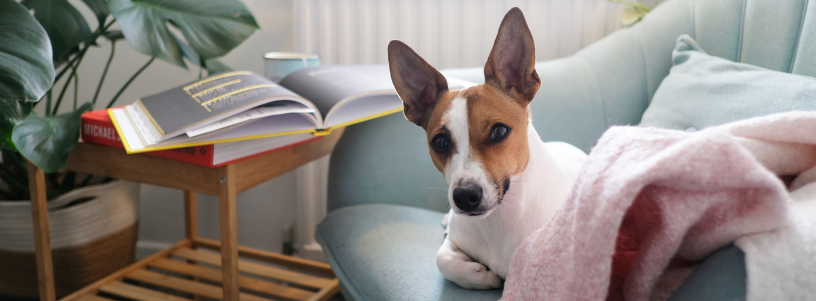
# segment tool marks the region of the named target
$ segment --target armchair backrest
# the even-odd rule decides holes
[[[537,64],[537,70],[542,80],[542,86],[531,105],[534,125],[544,141],[565,141],[588,151],[607,128],[614,125],[637,124],[663,78],[668,75],[671,65],[671,51],[679,34],[689,34],[709,54],[774,70],[816,77],[816,1],[793,0],[670,0],[660,5],[635,26],[615,32],[569,57]],[[348,127],[332,154],[329,176],[329,211],[346,206],[373,203],[399,204],[443,211],[450,209],[446,199],[446,187],[443,177],[430,160],[423,130],[404,119],[401,113],[388,116]],[[481,67],[463,70],[451,70],[446,74],[478,82],[483,78]]]

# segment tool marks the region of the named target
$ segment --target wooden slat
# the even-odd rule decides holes
[[[109,283],[101,287],[100,291],[132,299],[139,300],[181,301],[188,301],[190,300],[141,287],[120,282],[117,281]]]
[[[92,294],[102,286],[120,279],[126,274],[137,269],[143,268],[150,262],[159,258],[166,257],[175,250],[186,247],[191,246],[191,240],[185,239],[166,249],[158,252],[126,267],[103,278],[59,300],[62,301],[73,301],[90,294]]]
[[[195,294],[214,299],[223,300],[222,288],[198,282],[188,280],[141,269],[129,273],[124,277],[131,279],[148,283],[181,291]],[[237,296],[243,301],[268,301],[270,300],[245,293],[241,293]]]
[[[311,288],[321,289],[332,284],[332,280],[324,278],[302,274],[297,272],[280,269],[260,264],[243,261],[239,261],[238,266],[240,271],[274,279],[282,280],[288,282]],[[218,255],[185,248],[173,252],[174,256],[185,258],[208,264],[220,266],[221,261]]]
[[[332,285],[325,287],[312,296],[308,301],[323,301],[327,300],[336,294],[339,290],[339,280],[334,278]]]
[[[28,161],[28,175],[32,214],[36,261],[38,281],[38,288],[40,300],[45,301],[52,301],[56,300],[53,265],[49,233],[48,214],[46,190],[46,186],[44,176],[44,171]]]
[[[238,245],[239,256],[271,263],[317,273],[325,275],[333,278],[335,276],[329,264],[301,258],[246,247]],[[200,237],[193,239],[194,246],[201,247],[217,251],[220,251],[220,243],[217,241]]]
[[[223,276],[222,284],[225,301],[238,301],[238,294],[239,288],[238,281],[238,261],[237,222],[237,202],[236,179],[236,166],[232,164],[218,168],[218,174],[220,179],[219,190],[219,207],[220,229],[220,237],[222,246],[221,253],[222,272]]]
[[[279,151],[265,156],[261,156],[235,163],[237,174],[237,188],[239,193],[275,177],[281,175],[327,154],[332,150],[342,134],[344,128],[333,130],[333,133],[315,141]]]
[[[81,301],[113,301],[113,300],[105,298],[95,295],[85,295],[78,300]]]
[[[112,177],[132,181],[179,189],[190,190],[214,195],[218,193],[218,180],[217,169],[168,159],[145,154],[133,154],[129,155],[122,149],[84,143],[78,143],[69,156],[66,169],[81,172]]]
[[[249,277],[239,276],[239,283],[240,287],[251,290],[289,299],[298,300],[306,300],[316,294],[314,292],[292,287],[285,286]],[[158,268],[188,275],[217,282],[221,282],[222,276],[219,270],[204,267],[195,265],[186,264],[181,262],[163,258],[152,262],[148,265]]]

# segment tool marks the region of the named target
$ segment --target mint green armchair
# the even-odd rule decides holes
[[[801,0],[669,0],[657,7],[638,24],[614,33],[567,58],[539,63],[537,69],[543,83],[532,104],[534,126],[545,141],[566,141],[588,152],[609,126],[638,124],[655,91],[671,68],[671,51],[679,34],[690,34],[709,54],[774,70],[816,76],[816,2]],[[442,216],[448,209],[444,179],[431,163],[423,130],[409,122],[399,113],[347,128],[332,154],[330,171],[328,217],[319,225],[316,235],[341,283],[342,292],[349,300],[495,300],[501,297],[501,290],[485,291],[465,290],[444,279],[435,266],[435,254],[443,239]],[[732,245],[710,256],[672,296],[672,300],[744,300],[746,287],[744,254]],[[446,75],[477,82],[483,82],[482,67],[469,69],[445,70]]]

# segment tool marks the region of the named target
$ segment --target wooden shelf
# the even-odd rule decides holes
[[[222,281],[221,258],[219,254],[208,250],[216,250],[220,248],[220,243],[210,240],[197,238],[183,240],[171,247],[155,254],[104,278],[62,299],[66,301],[105,300],[113,300],[121,297],[138,300],[191,300],[190,298],[203,297],[222,300],[223,292],[220,285]],[[238,269],[241,274],[238,278],[238,284],[240,288],[239,299],[248,301],[285,300],[313,301],[330,299],[339,289],[339,283],[327,264],[249,248],[241,247],[243,258],[238,260]]]
[[[338,292],[339,283],[327,264],[239,246],[237,242],[237,194],[250,188],[328,154],[342,135],[343,129],[337,129],[322,139],[217,168],[211,168],[144,154],[127,155],[123,149],[80,143],[76,145],[69,158],[65,169],[184,190],[185,239],[175,245],[120,270],[60,300],[63,301],[96,301],[122,297],[137,300],[198,300],[202,297],[228,301],[241,300],[326,300]],[[29,163],[29,174],[40,297],[44,301],[56,300],[52,265],[44,175],[42,170]],[[198,237],[196,223],[196,193],[217,195],[219,199],[220,242]],[[262,263],[240,260],[239,256]]]

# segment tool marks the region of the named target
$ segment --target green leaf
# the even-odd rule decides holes
[[[32,103],[23,101],[6,100],[4,101],[0,101],[0,149],[3,149],[15,151],[17,150],[11,138],[13,130],[13,128],[30,114],[32,107]]]
[[[621,15],[621,22],[625,25],[630,25],[638,22],[649,12],[648,8],[644,9],[640,7],[634,6],[627,6],[623,11]]]
[[[211,75],[218,73],[227,72],[232,70],[231,68],[217,60],[213,59],[210,59],[205,61],[205,66],[203,66],[207,69],[208,73],[208,76]]]
[[[185,68],[182,51],[178,45],[178,40],[167,26],[172,25],[180,31],[189,46],[204,60],[223,56],[249,37],[259,27],[248,9],[239,0],[109,0],[108,5],[111,12],[117,20],[128,42],[137,50],[147,55],[159,58]]]
[[[57,62],[65,62],[72,49],[74,49],[81,43],[89,39],[92,35],[87,22],[75,8],[65,0],[25,0],[21,3],[27,7],[34,10],[34,17],[37,19],[48,34],[53,48],[53,59]]]
[[[197,65],[201,65],[201,57],[189,46],[176,37],[172,36],[175,43],[181,52],[182,56],[186,58],[191,62]]]
[[[177,38],[173,37],[176,44],[181,51],[184,58],[198,66],[207,69],[208,75],[224,72],[231,71],[231,68],[220,62],[215,59],[207,59],[202,61],[200,56],[190,47]]]
[[[23,101],[36,102],[50,89],[54,82],[55,73],[52,58],[51,45],[45,30],[29,12],[26,8],[12,0],[0,0],[0,53],[0,102],[13,102],[5,106],[16,106],[18,102]],[[0,118],[6,119],[5,115]],[[0,114],[5,114],[1,110]]]
[[[107,5],[106,0],[82,0],[93,12],[97,18],[99,27],[103,27],[105,21],[110,13]]]
[[[60,170],[66,163],[70,153],[80,136],[80,127],[81,115],[92,108],[92,103],[85,103],[76,111],[56,116],[40,117],[35,114],[31,114],[13,128],[12,140],[21,154],[29,161],[43,170],[47,173],[52,173]]]

